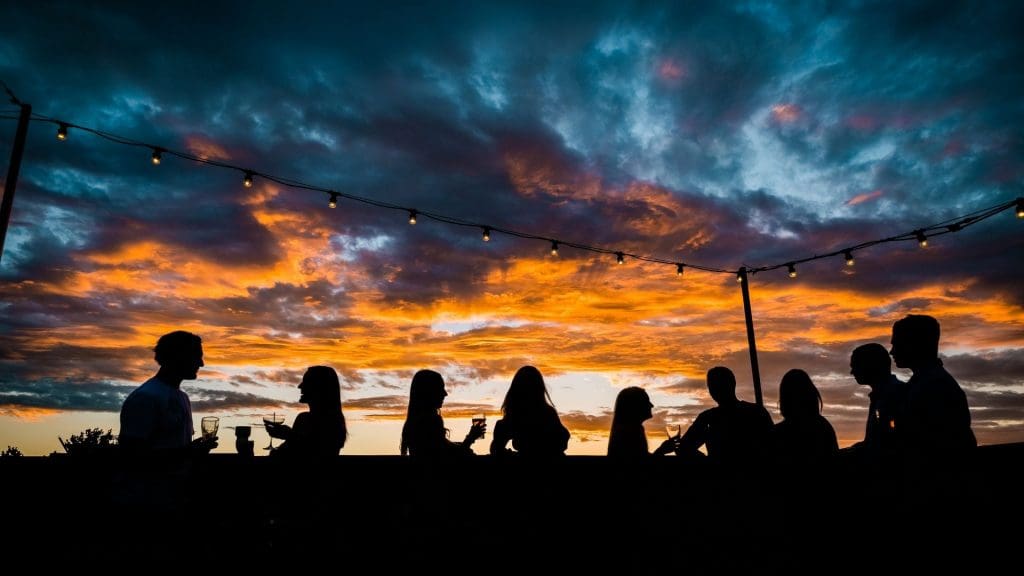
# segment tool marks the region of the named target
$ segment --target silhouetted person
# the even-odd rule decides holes
[[[891,357],[884,347],[876,343],[870,343],[855,348],[850,359],[851,373],[858,384],[870,386],[869,406],[864,439],[850,447],[850,451],[867,456],[859,460],[870,466],[889,466],[893,464],[900,448],[897,435],[902,431],[907,386],[891,372]]]
[[[516,452],[524,456],[543,457],[562,455],[566,450],[570,436],[568,430],[562,425],[556,410],[551,401],[542,375],[538,369],[532,366],[524,366],[516,372],[502,404],[503,417],[496,423],[490,448],[491,454],[503,454],[508,451],[506,447],[510,440]]]
[[[266,430],[270,436],[286,441],[274,451],[275,455],[294,457],[319,458],[336,456],[345,444],[347,437],[347,429],[340,398],[340,385],[336,370],[326,366],[312,366],[307,369],[299,386],[300,394],[299,402],[308,404],[309,411],[300,413],[296,418],[292,427],[277,423],[266,423]]]
[[[473,455],[471,445],[485,433],[487,424],[473,425],[462,443],[451,442],[448,438],[449,431],[444,427],[444,423],[439,411],[447,394],[442,376],[437,372],[430,370],[420,370],[414,375],[411,385],[407,417],[403,427],[400,450],[403,455],[429,459]]]
[[[204,453],[217,446],[216,439],[199,438],[192,440],[194,433],[191,406],[188,396],[179,388],[183,380],[194,380],[197,376],[199,368],[204,367],[202,343],[200,336],[184,331],[174,331],[161,337],[154,348],[155,358],[160,367],[156,374],[128,395],[122,406],[120,416],[119,446],[129,454],[155,453],[181,453],[189,449],[193,452]]]
[[[914,374],[907,383],[907,405],[901,434],[904,450],[910,530],[916,530],[932,552],[942,551],[948,561],[950,553],[965,553],[964,539],[973,536],[967,526],[969,507],[967,482],[971,479],[973,450],[976,446],[966,396],[955,379],[944,369],[938,354],[940,328],[937,320],[927,315],[909,315],[893,324],[891,354],[897,366],[910,369]],[[930,555],[917,560],[926,568],[936,567],[945,562],[940,556]]]
[[[619,392],[616,399],[608,445],[608,456],[623,458],[645,457],[650,455],[647,439],[643,423],[652,417],[653,404],[645,390],[639,387],[627,387]],[[669,438],[655,450],[654,455],[664,455],[675,451],[677,438]]]
[[[819,468],[828,465],[838,452],[838,445],[835,431],[831,425],[820,413],[822,401],[819,391],[805,371],[796,368],[787,372],[780,381],[779,396],[779,408],[784,420],[775,425],[773,435],[776,461],[785,468],[794,469]]]
[[[806,371],[793,368],[782,377],[779,390],[779,408],[784,420],[775,425],[773,436],[774,469],[782,520],[782,524],[775,534],[780,571],[786,573],[799,573],[820,566],[820,562],[827,557],[824,546],[835,532],[829,517],[822,507],[828,496],[828,489],[833,486],[831,472],[839,448],[833,426],[821,414],[822,398]]]
[[[216,439],[192,439],[194,432],[189,397],[179,388],[183,380],[194,380],[204,363],[201,337],[188,332],[176,331],[160,337],[154,349],[155,359],[160,367],[155,375],[129,394],[122,405],[120,417],[119,446],[126,459],[123,475],[116,480],[115,498],[121,520],[124,550],[130,555],[156,557],[185,533],[191,505],[190,480],[193,456],[206,454],[217,445]]]
[[[691,456],[700,446],[705,446],[710,460],[719,465],[732,466],[752,464],[762,458],[773,426],[770,415],[763,407],[737,399],[735,392],[736,382],[732,371],[725,367],[714,367],[707,372],[707,385],[710,395],[718,405],[701,413],[679,441],[678,455]]]

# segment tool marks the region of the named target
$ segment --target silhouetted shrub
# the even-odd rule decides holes
[[[70,436],[66,442],[59,436],[57,437],[66,453],[73,455],[93,455],[111,453],[116,447],[116,439],[111,430],[104,431],[100,428],[86,429],[81,433]]]
[[[22,457],[23,455],[21,451],[16,447],[9,446],[2,452],[0,452],[0,459]]]

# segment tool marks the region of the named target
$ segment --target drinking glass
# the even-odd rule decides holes
[[[201,420],[201,431],[203,439],[216,439],[219,426],[219,417],[203,417]]]
[[[264,426],[268,428],[274,425],[283,424],[285,419],[284,414],[279,415],[275,413],[263,417]],[[269,445],[263,449],[265,450],[273,450],[273,436],[270,436],[268,429],[268,435],[270,439]]]
[[[678,439],[681,434],[681,424],[666,424],[665,429],[667,435],[669,439]]]
[[[486,422],[486,415],[482,413],[478,413],[480,414],[475,414],[472,418],[472,427],[482,427]],[[484,438],[485,434],[484,432],[479,438]]]

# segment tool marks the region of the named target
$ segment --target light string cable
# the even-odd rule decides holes
[[[552,255],[556,255],[560,247],[567,247],[604,255],[614,255],[621,265],[627,257],[638,261],[675,266],[679,276],[686,267],[712,273],[738,274],[742,269],[751,274],[787,268],[791,277],[795,277],[797,264],[844,255],[847,265],[853,265],[855,252],[880,244],[916,240],[924,246],[929,238],[956,232],[985,220],[1016,205],[1018,217],[1024,210],[1024,199],[1018,198],[944,221],[885,238],[867,241],[837,249],[829,252],[762,266],[745,266],[739,269],[727,269],[596,246],[464,219],[437,212],[423,210],[311,184],[299,180],[267,173],[136,140],[108,132],[39,114],[33,113],[32,120],[58,125],[58,138],[66,138],[68,129],[74,129],[89,133],[114,143],[151,150],[153,163],[159,164],[164,154],[196,163],[238,171],[243,174],[245,186],[251,186],[254,178],[258,177],[290,188],[313,191],[328,195],[330,207],[334,207],[339,197],[368,205],[408,213],[410,223],[415,224],[419,216],[442,223],[481,230],[485,241],[489,241],[492,233],[499,233],[518,238],[550,243]],[[11,103],[18,102],[5,83],[4,88],[11,97]],[[0,119],[13,119],[17,116],[0,114]]]

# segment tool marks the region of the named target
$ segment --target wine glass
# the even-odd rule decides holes
[[[203,417],[201,420],[201,434],[204,439],[216,439],[219,426],[219,417]]]
[[[283,424],[285,420],[284,414],[279,414],[274,413],[268,416],[263,416],[263,420],[264,424],[267,429],[270,441],[268,446],[263,449],[266,450],[273,450],[273,436],[270,435],[269,428],[275,425]]]
[[[669,439],[678,439],[681,434],[681,424],[666,424],[665,429],[667,435]]]

